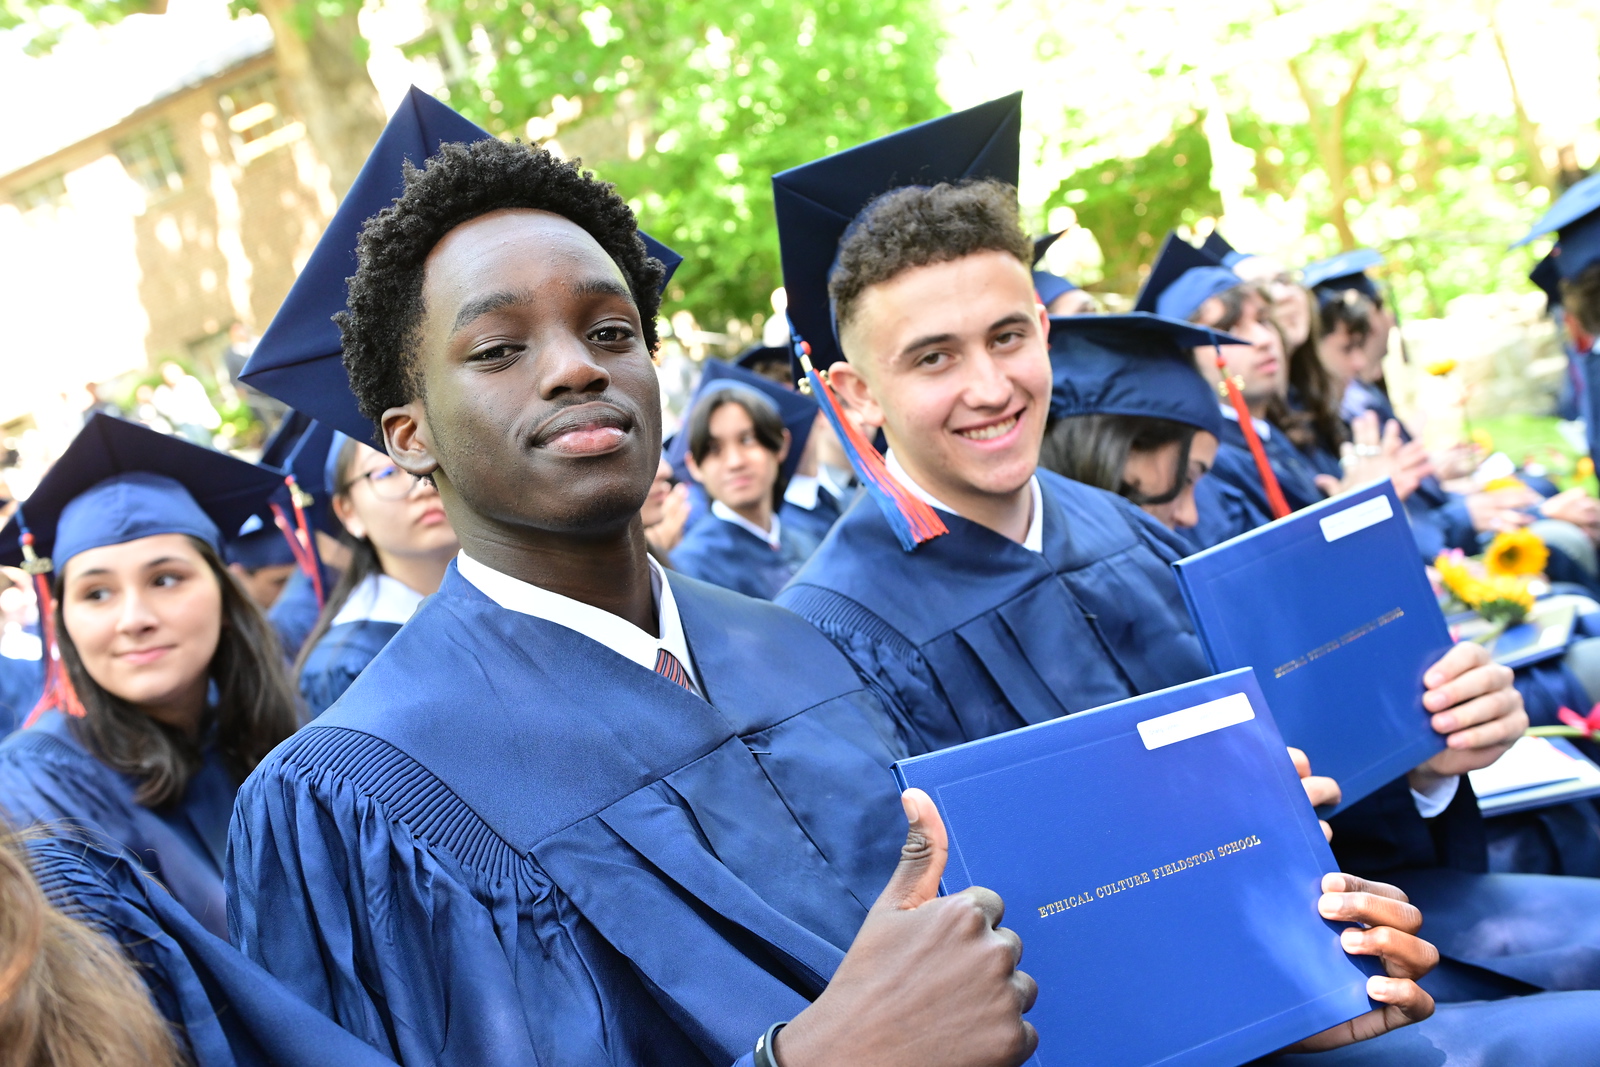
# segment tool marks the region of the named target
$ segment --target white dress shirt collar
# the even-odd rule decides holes
[[[885,464],[890,474],[910,493],[936,509],[953,514],[960,514],[955,509],[945,504],[930,494],[911,478],[890,448],[885,457]],[[1043,513],[1042,490],[1036,474],[1030,479],[1031,509],[1030,523],[1024,539],[1021,543],[1023,548],[1036,553],[1042,553],[1042,533]]]
[[[781,547],[780,540],[780,521],[775,513],[771,518],[771,530],[766,531],[747,520],[719,501],[713,501],[710,510],[714,517],[739,527],[767,543],[772,549],[777,550]]]
[[[703,690],[690,655],[672,590],[659,563],[649,559],[660,637],[655,637],[617,615],[514,578],[477,561],[462,551],[456,561],[460,575],[503,608],[556,623],[595,641],[653,672],[661,649],[665,649],[680,662],[703,694]]]
[[[1252,417],[1252,423],[1260,439],[1265,440],[1270,439],[1272,432],[1272,426],[1267,422],[1259,418]],[[1223,403],[1220,406],[1223,417],[1228,420],[1237,423],[1239,422],[1238,414],[1231,404]]]
[[[806,511],[811,511],[816,508],[821,484],[819,477],[797,473],[791,477],[784,494],[784,501],[795,505]]]
[[[425,597],[394,577],[380,573],[369,576],[358,585],[333,619],[330,626],[363,621],[370,621],[403,625],[410,619]]]

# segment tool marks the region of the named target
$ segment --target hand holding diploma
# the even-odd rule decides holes
[[[1005,908],[999,895],[977,886],[943,898],[937,894],[948,856],[946,827],[928,794],[916,788],[901,794],[910,827],[899,865],[867,917],[830,983],[816,1001],[781,1031],[773,1045],[781,1067],[848,1063],[862,1067],[1014,1067],[1031,1057],[1039,1039],[1035,1029],[1021,1017],[1033,1004],[1038,991],[1033,979],[1017,968],[1023,948],[1017,934],[999,926]]]
[[[1432,1016],[1435,1007],[1431,996],[1415,982],[1437,964],[1439,956],[1433,945],[1415,935],[1422,925],[1422,915],[1399,888],[1341,873],[1325,874],[1317,910],[1326,919],[1361,924],[1343,931],[1340,941],[1347,954],[1376,956],[1383,961],[1388,977],[1374,976],[1367,979],[1367,996],[1384,1005],[1282,1050],[1286,1052],[1314,1052],[1367,1040]]]
[[[1476,643],[1463,642],[1454,646],[1425,675],[1424,708],[1430,713],[1433,730],[1445,736],[1447,747],[1409,774],[1411,788],[1424,793],[1440,779],[1487,767],[1504,754],[1527,729],[1528,719],[1519,693],[1513,688],[1513,670],[1493,662],[1489,651]]]
[[[1336,781],[1331,778],[1312,775],[1309,759],[1304,752],[1289,745],[1288,750],[1304,789],[1314,809],[1337,805],[1342,798],[1342,793]],[[1319,819],[1319,823],[1326,839],[1331,842],[1332,838],[1332,831],[1328,821]]]

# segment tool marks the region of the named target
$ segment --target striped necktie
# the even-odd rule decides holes
[[[664,648],[660,648],[654,670],[660,675],[689,691],[698,695],[698,691],[683,664],[670,652]]]

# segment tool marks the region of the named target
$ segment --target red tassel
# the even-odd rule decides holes
[[[1217,365],[1227,394],[1237,415],[1240,426],[1259,473],[1274,519],[1288,516],[1291,511],[1262,445],[1253,423],[1253,419],[1243,398],[1226,368],[1222,357],[1218,349]]]
[[[285,479],[295,517],[292,528],[279,504],[271,504],[276,524],[288,542],[298,567],[311,580],[319,610],[324,606],[325,598],[320,568],[313,535],[305,517],[301,499],[305,494],[299,487],[293,475],[286,475]]]
[[[41,697],[22,724],[24,728],[31,726],[45,711],[56,708],[71,716],[81,718],[87,714],[66,672],[60,656],[55,627],[55,610],[47,576],[52,567],[48,559],[40,560],[33,550],[34,538],[31,532],[24,532],[21,538],[25,570],[33,576],[39,614],[43,649],[46,665],[46,679]]]

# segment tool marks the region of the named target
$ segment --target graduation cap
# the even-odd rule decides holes
[[[1202,326],[1146,313],[1053,317],[1050,321],[1050,354],[1054,382],[1050,408],[1053,417],[1101,414],[1156,417],[1191,425],[1220,438],[1223,419],[1215,391],[1196,368],[1192,349],[1208,345],[1247,343],[1240,339]]]
[[[223,559],[230,564],[237,564],[250,572],[269,566],[299,565],[299,556],[281,531],[258,515],[251,515],[235,534],[225,539]]]
[[[1528,277],[1547,297],[1547,314],[1560,307],[1563,299],[1560,286],[1561,277],[1557,262],[1560,257],[1558,252],[1554,249],[1533,268]]]
[[[253,387],[358,440],[373,443],[380,439],[377,428],[360,414],[341,359],[341,333],[331,318],[347,305],[346,279],[355,273],[357,240],[366,221],[391,205],[404,191],[403,160],[420,168],[447,143],[471,143],[492,138],[490,134],[444,104],[413,86],[389,121],[355,181],[239,377]],[[683,258],[641,232],[648,253],[667,266],[663,287]]]
[[[1253,254],[1241,252],[1237,250],[1217,232],[1213,230],[1200,245],[1201,249],[1224,266],[1231,268],[1246,259],[1252,258]]]
[[[1373,249],[1362,248],[1344,252],[1332,257],[1314,262],[1302,268],[1302,283],[1305,288],[1327,293],[1356,290],[1375,302],[1379,301],[1378,289],[1366,271],[1383,263],[1385,258]]]
[[[238,530],[282,483],[279,474],[223,453],[101,413],[96,412],[0,533],[0,564],[16,566],[25,563],[24,534],[30,535],[32,554],[53,559],[56,568],[81,551],[163,533],[189,533],[221,552],[221,530]]]
[[[780,467],[780,480],[786,481],[793,476],[810,435],[819,406],[816,400],[744,368],[716,359],[703,361],[701,377],[686,409],[684,428],[673,437],[665,449],[666,456],[680,481],[693,481],[688,471],[685,457],[688,453],[688,423],[701,399],[715,388],[730,386],[745,388],[757,393],[776,409],[791,438],[789,451]]]
[[[48,573],[84,551],[162,534],[187,534],[211,546],[220,555],[224,551],[221,530],[237,530],[282,483],[276,472],[103,413],[95,413],[0,532],[0,564],[20,566],[34,577],[47,657],[45,692],[28,718],[29,724],[47,708],[56,707],[79,717],[85,712],[62,666],[54,635],[54,610]]]
[[[1150,272],[1136,299],[1134,310],[1179,320],[1189,320],[1208,299],[1244,284],[1243,280],[1212,255],[1185,242],[1174,232],[1170,232],[1151,267]]]
[[[1047,272],[1035,270],[1032,275],[1034,287],[1040,302],[1047,306],[1066,293],[1078,290],[1080,287],[1064,277]]]
[[[840,241],[854,220],[876,198],[897,188],[984,179],[1016,184],[1020,167],[1021,92],[935,119],[772,176],[788,314],[797,335],[809,345],[809,359],[820,370],[844,358],[835,334],[828,284]]]
[[[862,211],[879,196],[899,188],[988,179],[1016,185],[1020,168],[1021,92],[936,119],[774,175],[773,188],[792,342],[800,358],[809,388],[816,394],[851,463],[905,550],[948,531],[935,511],[889,476],[880,454],[842,414],[827,382],[817,372],[844,358],[837,339],[828,283],[842,238]]]
[[[294,499],[287,490],[275,495],[272,502],[287,510],[297,503],[311,526],[337,538],[344,530],[331,509],[331,494],[326,491],[324,471],[338,431],[301,412],[291,409],[264,447],[260,463],[276,470],[284,477],[292,477],[299,494]]]
[[[789,364],[791,356],[790,350],[786,347],[772,346],[757,344],[749,347],[739,354],[734,361],[735,366],[754,372],[757,367],[778,363],[782,363],[786,369]]]
[[[1562,279],[1573,279],[1587,267],[1600,261],[1600,172],[1580,181],[1563,193],[1526,235],[1511,247],[1520,247],[1543,235],[1558,232],[1555,267]]]

